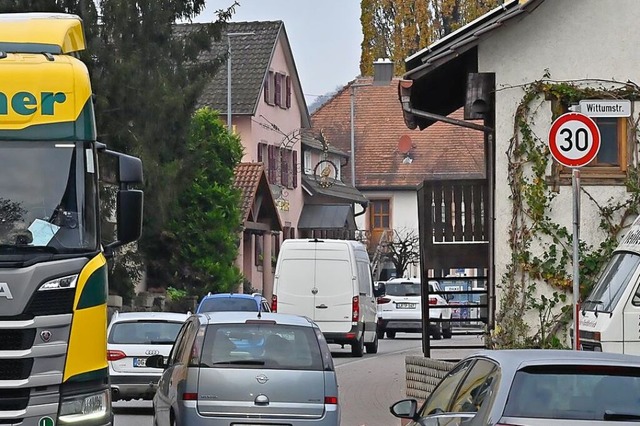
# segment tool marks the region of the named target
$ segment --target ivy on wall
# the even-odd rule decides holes
[[[628,99],[632,101],[640,99],[640,87],[630,82],[595,80],[553,81],[547,71],[542,79],[523,86],[524,95],[515,113],[513,135],[507,152],[508,168],[508,181],[511,191],[512,212],[509,233],[510,260],[499,286],[501,295],[500,306],[496,316],[496,326],[489,336],[489,346],[495,348],[539,347],[543,348],[564,347],[563,333],[572,319],[572,305],[567,303],[567,298],[571,295],[573,279],[570,273],[573,252],[572,232],[552,220],[550,215],[557,192],[546,174],[552,159],[546,143],[533,129],[537,111],[550,100],[553,120],[567,111],[569,106],[583,99]],[[587,189],[581,188],[588,202],[592,202],[600,216],[599,227],[605,237],[598,243],[591,246],[580,240],[580,292],[583,299],[594,285],[598,273],[617,245],[618,237],[632,215],[637,214],[640,201],[640,182],[637,161],[633,160],[628,167],[625,182],[627,193],[626,199],[620,202],[609,199],[605,205],[599,204]],[[628,118],[628,144],[637,153],[638,141],[638,119]],[[534,312],[538,320],[535,326],[526,322]],[[559,173],[558,167],[551,167],[552,175]],[[538,291],[538,287],[551,289],[551,292]]]

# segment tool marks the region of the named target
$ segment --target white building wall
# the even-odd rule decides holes
[[[497,30],[479,45],[479,72],[494,72],[496,76],[496,180],[495,229],[496,247],[495,254],[496,280],[499,285],[510,260],[508,234],[512,212],[511,193],[506,178],[508,174],[507,150],[514,131],[514,113],[524,94],[520,86],[542,79],[546,68],[554,80],[598,79],[624,81],[640,81],[640,34],[637,30],[638,0],[547,0],[521,21],[510,21],[505,28]],[[581,238],[590,244],[603,237],[597,227],[600,219],[594,204],[583,194],[581,200]],[[572,231],[572,191],[570,186],[560,186],[560,192],[552,205],[551,218]],[[620,200],[626,195],[625,188],[618,186],[595,186],[582,183],[583,187],[602,205]],[[544,101],[541,107],[537,109],[533,130],[545,143],[552,120],[549,102]]]

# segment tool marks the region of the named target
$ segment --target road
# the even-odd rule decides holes
[[[378,355],[365,354],[363,358],[351,358],[349,345],[343,349],[336,345],[331,345],[339,383],[339,396],[342,409],[342,426],[396,426],[401,423],[391,415],[388,408],[392,403],[405,397],[405,356],[410,355],[422,356],[421,340],[417,334],[398,333],[397,338],[392,340],[386,339],[380,341]],[[116,411],[115,426],[152,426],[152,410],[150,401],[114,402],[114,407]],[[477,336],[456,335],[450,340],[432,341],[433,345],[474,345],[480,342]],[[447,359],[460,358],[473,351],[467,349],[457,350],[432,350],[432,357]]]

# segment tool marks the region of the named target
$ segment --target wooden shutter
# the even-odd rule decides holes
[[[272,145],[268,145],[268,179],[270,184],[276,184],[276,147]]]
[[[298,183],[298,170],[297,151],[293,150],[293,158],[292,173],[293,183],[292,187],[297,189]]]
[[[263,162],[263,152],[265,145],[264,143],[258,143],[257,154],[257,162]]]
[[[280,106],[282,105],[282,83],[281,78],[282,80],[282,74],[278,73],[276,73],[274,83],[275,81],[274,88],[274,97],[275,105]]]
[[[271,73],[268,73],[264,83],[264,99],[265,103],[270,104],[270,77]]]
[[[280,149],[281,177],[280,175],[281,180],[280,184],[286,188],[290,188],[289,173],[289,150],[285,149]]]
[[[291,106],[291,78],[290,76],[286,76],[286,108],[290,108]]]

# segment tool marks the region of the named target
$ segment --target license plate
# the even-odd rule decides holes
[[[397,303],[396,306],[397,309],[415,309],[416,305],[415,303]]]
[[[133,358],[133,367],[146,367],[146,358]]]

